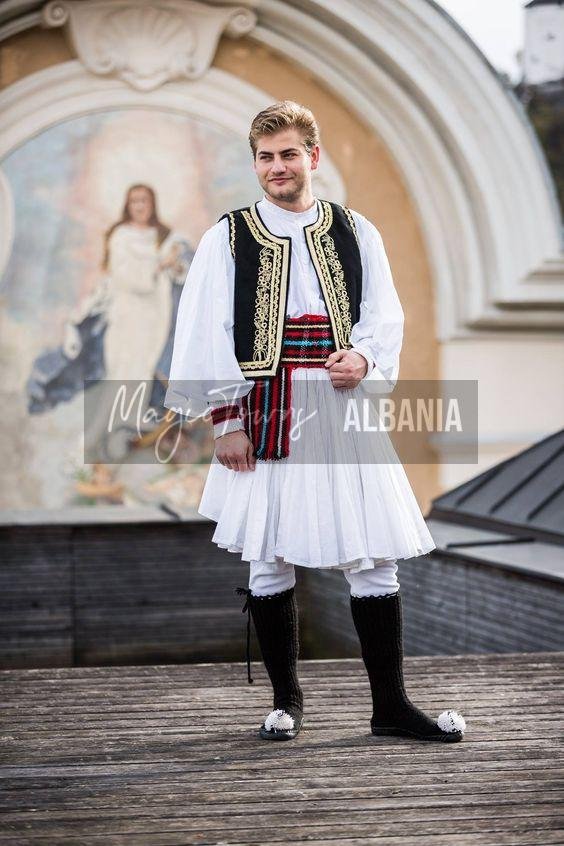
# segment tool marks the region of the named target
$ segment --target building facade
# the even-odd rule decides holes
[[[106,231],[120,210],[127,187],[143,181],[157,188],[161,218],[191,247],[222,212],[258,197],[246,137],[250,120],[260,107],[288,97],[313,108],[322,130],[322,160],[315,193],[355,208],[374,222],[382,234],[406,317],[400,379],[477,380],[479,391],[479,462],[467,463],[474,447],[440,433],[428,439],[428,460],[406,468],[423,509],[439,493],[559,428],[564,415],[564,260],[561,218],[549,169],[523,108],[463,30],[431,0],[356,0],[279,3],[272,0],[226,3],[168,0],[158,3],[123,0],[53,0],[47,3],[19,1],[0,11],[0,205],[3,223],[0,238],[2,392],[6,414],[1,464],[6,491],[2,508],[62,507],[68,504],[69,479],[57,458],[80,427],[81,397],[38,416],[30,415],[24,388],[37,358],[63,338],[68,316],[95,289]]]

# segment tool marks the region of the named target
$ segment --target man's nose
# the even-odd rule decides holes
[[[277,173],[279,172],[283,172],[285,169],[285,164],[283,160],[281,159],[274,159],[273,162],[271,170]]]

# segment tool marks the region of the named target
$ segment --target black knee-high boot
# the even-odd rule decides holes
[[[248,602],[264,662],[273,687],[273,711],[266,719],[260,730],[261,737],[265,739],[285,740],[294,738],[301,728],[303,717],[303,693],[298,680],[297,661],[299,652],[298,611],[294,586],[284,591],[266,596],[258,596],[248,593]]]
[[[431,719],[410,701],[404,686],[403,669],[402,608],[400,592],[380,596],[350,597],[353,620],[359,637],[364,661],[370,681],[373,703],[373,712],[371,720],[372,733],[376,735],[400,735],[427,740],[458,741],[462,739],[466,725],[463,717],[454,710],[443,711],[435,721]]]

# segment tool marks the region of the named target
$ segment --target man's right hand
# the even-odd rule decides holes
[[[215,453],[218,460],[221,464],[229,469],[238,471],[255,470],[256,459],[253,455],[253,444],[243,429],[220,436],[215,442]]]

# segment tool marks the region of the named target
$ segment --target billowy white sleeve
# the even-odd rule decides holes
[[[394,283],[389,263],[381,235],[375,226],[360,213],[352,211],[357,228],[361,254],[363,277],[363,287],[359,321],[353,326],[350,338],[352,349],[364,355],[368,362],[368,370],[361,383],[368,392],[382,390],[382,381],[388,382],[385,388],[392,389],[396,384],[399,374],[399,361],[403,338],[404,314]]]
[[[222,409],[227,405],[240,407],[240,400],[253,388],[254,382],[244,378],[234,352],[233,311],[235,265],[229,246],[228,220],[223,219],[206,231],[199,244],[188,272],[179,303],[169,381],[164,403],[165,407],[176,411],[191,419],[203,416],[209,409]],[[242,427],[242,422],[233,415],[218,413],[222,428],[214,426],[216,436]]]

